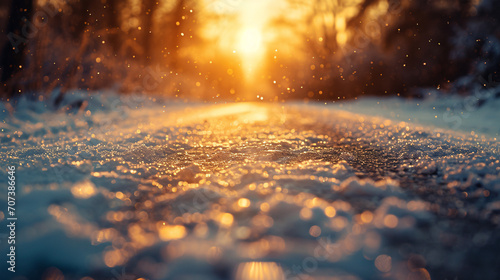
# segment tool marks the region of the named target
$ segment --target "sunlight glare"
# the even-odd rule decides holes
[[[285,274],[283,270],[280,265],[274,262],[247,262],[245,263],[241,263],[238,267],[235,278],[238,280],[285,280]]]
[[[244,28],[239,35],[237,47],[238,51],[246,55],[257,54],[262,48],[262,36],[260,31],[256,28]]]

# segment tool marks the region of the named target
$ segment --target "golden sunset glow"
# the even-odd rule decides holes
[[[255,73],[258,69],[258,65],[260,64],[264,52],[261,32],[257,28],[251,27],[243,28],[238,35],[238,42],[237,40],[236,50],[242,60],[242,66],[243,70],[246,75],[246,79],[252,79]]]
[[[281,266],[274,262],[246,262],[248,263],[243,263],[239,265],[236,274],[236,279],[239,280],[285,280],[285,275]]]
[[[255,55],[262,51],[262,38],[261,31],[256,28],[249,27],[242,30],[239,36],[237,46],[237,50],[245,55]]]

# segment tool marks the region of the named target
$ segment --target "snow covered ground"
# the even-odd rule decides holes
[[[2,267],[1,279],[61,279],[134,279],[141,277],[148,279],[499,279],[500,172],[497,112],[484,107],[471,113],[455,131],[442,117],[448,105],[441,99],[405,102],[394,99],[367,99],[341,104],[299,104],[237,103],[213,105],[187,104],[137,96],[118,97],[112,94],[94,94],[91,98],[84,95],[67,96],[62,103],[68,110],[51,110],[52,101],[35,102],[20,100],[15,110],[5,103],[0,105],[2,119],[0,136],[3,164],[1,176],[7,177],[6,166],[13,165],[17,167],[17,259],[15,276]],[[2,229],[6,223],[6,190],[0,193]],[[4,236],[0,243],[1,257],[6,258],[8,247]],[[2,179],[2,191],[7,186]]]
[[[478,99],[473,97],[464,98],[459,96],[442,96],[434,94],[424,99],[413,99],[405,100],[396,97],[392,98],[361,98],[360,100],[335,103],[338,108],[351,112],[367,114],[373,116],[378,116],[398,121],[403,121],[414,124],[420,124],[429,127],[440,128],[468,133],[477,134],[484,137],[499,139],[500,133],[500,126],[497,121],[500,120],[500,98],[492,99],[478,107]]]

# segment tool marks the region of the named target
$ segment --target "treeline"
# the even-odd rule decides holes
[[[212,58],[199,61],[197,52],[192,48],[210,43],[200,36],[199,11],[204,8],[199,5],[199,1],[189,0],[79,0],[57,1],[14,0],[1,2],[0,11],[6,20],[0,23],[2,27],[2,51],[0,55],[1,87],[2,96],[6,97],[21,94],[44,95],[55,91],[63,93],[73,90],[85,90],[90,91],[108,88],[112,88],[121,92],[148,92],[167,93],[173,96],[208,98],[215,96],[221,91],[227,92],[239,86],[236,76],[228,79],[226,72],[228,68],[238,68],[231,64],[237,63],[217,52],[212,54]],[[220,21],[220,16],[204,13],[205,20]]]
[[[303,41],[298,43],[302,51],[290,55],[278,56],[272,65],[273,80],[281,81],[276,87],[283,96],[319,100],[352,98],[361,95],[384,95],[421,96],[426,93],[420,89],[431,87],[438,88],[444,91],[456,86],[455,81],[464,77],[474,77],[474,83],[478,83],[481,78],[499,81],[500,57],[500,17],[500,2],[492,0],[423,0],[317,0],[311,1],[289,0],[291,8],[306,13],[305,22],[298,22],[295,18],[285,15],[275,20],[274,25],[284,30],[293,28]],[[290,40],[278,37],[275,43],[278,48]],[[474,94],[465,90],[462,94]]]
[[[217,30],[209,36],[202,36],[207,24],[221,22],[232,23],[237,15],[229,12],[217,13],[206,5],[237,5],[238,1],[217,0],[209,1],[181,0],[71,0],[65,1],[35,0],[13,0],[0,2],[1,19],[0,88],[2,97],[24,94],[44,95],[56,91],[63,94],[74,89],[90,91],[110,88],[122,92],[155,92],[185,98],[252,100],[239,94],[252,90],[243,88],[244,73],[239,56],[217,47],[217,42],[224,39],[224,30]],[[445,90],[456,85],[455,81],[464,77],[479,77],[497,81],[500,64],[500,30],[499,26],[500,2],[493,0],[315,0],[282,0],[288,3],[287,9],[275,12],[265,31],[273,34],[265,45],[266,56],[260,68],[257,82],[267,91],[266,100],[308,99],[313,100],[339,100],[364,95],[422,96],[421,88],[433,87]],[[463,94],[473,94],[464,87]]]

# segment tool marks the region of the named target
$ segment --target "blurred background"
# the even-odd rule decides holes
[[[500,2],[492,0],[311,0],[244,1],[240,0],[22,0],[0,1],[0,39],[1,95],[3,99],[18,95],[28,95],[39,100],[56,91],[62,95],[75,90],[84,91],[113,90],[122,93],[149,92],[187,100],[277,101],[290,100],[304,100],[308,101],[350,99],[364,95],[422,97],[428,88],[472,96],[472,87],[496,85],[500,63],[500,28],[499,24]]]

